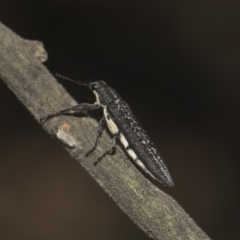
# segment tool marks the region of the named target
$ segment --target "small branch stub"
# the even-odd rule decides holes
[[[70,128],[70,124],[69,126],[67,123],[65,123],[59,127],[58,128],[58,129],[56,133],[56,137],[64,144],[70,148],[75,148],[76,146],[76,142],[73,136],[71,136],[69,132]]]

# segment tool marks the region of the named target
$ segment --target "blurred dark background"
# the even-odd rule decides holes
[[[50,72],[63,74],[74,79],[103,79],[118,91],[130,105],[142,124],[158,147],[169,168],[175,183],[175,189],[164,188],[160,183],[159,187],[174,197],[207,234],[213,239],[239,239],[239,179],[240,109],[240,36],[239,1],[167,1],[82,0],[42,1],[10,0],[1,2],[0,13],[0,21],[13,30],[23,38],[42,41],[49,55],[46,65]],[[22,239],[27,240],[126,239],[148,239],[119,209],[77,162],[70,158],[57,142],[44,132],[41,127],[4,84],[0,82],[0,222],[0,239],[9,240]],[[94,98],[88,89],[75,86],[64,81],[64,85],[79,102],[93,102]]]

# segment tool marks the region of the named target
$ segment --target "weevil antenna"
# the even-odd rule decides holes
[[[89,84],[90,82],[83,80],[74,80],[72,79],[57,73],[54,75],[58,78],[60,78],[66,80],[70,82],[72,82],[76,84],[82,85],[89,86]]]

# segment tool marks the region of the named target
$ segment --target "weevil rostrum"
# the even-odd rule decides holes
[[[81,81],[76,81],[58,74],[55,75],[58,77],[82,85],[89,87],[95,95],[96,101],[94,104],[82,103],[68,109],[62,110],[56,113],[48,115],[47,117],[41,119],[41,122],[45,122],[54,117],[61,115],[66,115],[87,112],[101,108],[103,109],[103,116],[98,125],[97,136],[93,147],[88,152],[86,155],[87,157],[97,146],[98,141],[104,128],[105,123],[113,136],[112,141],[112,147],[101,156],[98,160],[99,161],[107,155],[115,153],[117,141],[118,139],[130,157],[143,171],[166,186],[173,187],[174,184],[166,165],[162,159],[157,149],[132,112],[129,106],[120,96],[117,92],[103,81],[101,80],[93,82]]]

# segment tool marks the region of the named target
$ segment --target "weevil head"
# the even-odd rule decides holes
[[[89,82],[88,84],[92,91],[98,91],[103,88],[105,88],[106,84],[104,81],[100,80],[93,82]]]
[[[74,80],[59,74],[56,74],[57,77],[74,83],[81,85],[87,86],[92,90],[96,97],[97,104],[98,104],[103,107],[107,106],[110,102],[116,100],[120,98],[119,94],[112,88],[105,83],[104,81],[100,80],[99,81],[91,82],[83,80]]]
[[[120,97],[118,93],[112,88],[103,81],[101,80],[93,82],[92,82],[88,84],[88,85],[95,95],[96,97],[97,104],[101,105],[102,107],[107,106],[110,102],[115,100],[119,98]]]

